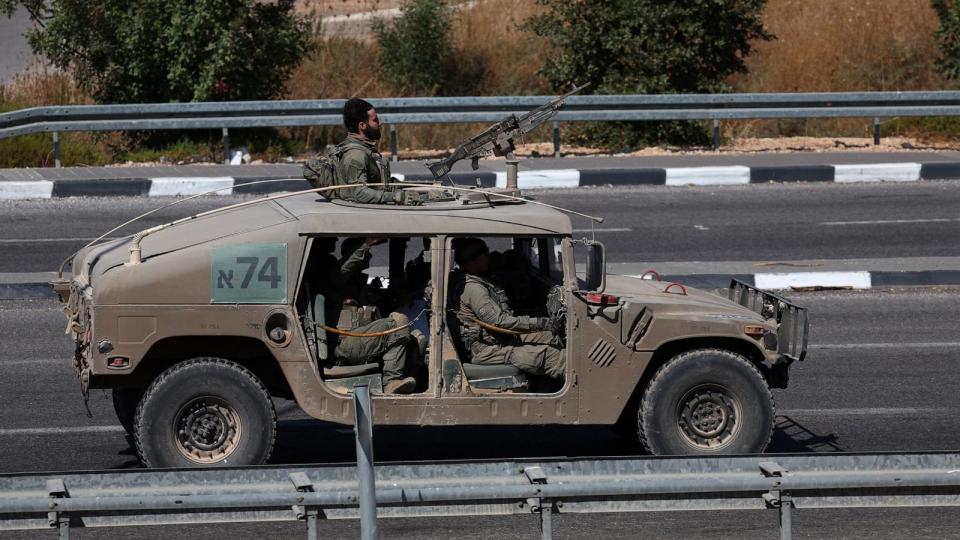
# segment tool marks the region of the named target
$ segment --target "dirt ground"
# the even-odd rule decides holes
[[[362,13],[379,10],[399,8],[403,0],[298,0],[295,5],[296,10],[300,13],[307,14],[312,14],[324,17]]]

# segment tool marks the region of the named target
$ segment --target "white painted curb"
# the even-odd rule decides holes
[[[10,181],[6,182],[0,182],[0,199],[19,199],[42,198],[51,198],[53,187],[53,181]]]
[[[871,275],[869,271],[856,271],[854,272],[806,272],[784,273],[759,273],[754,275],[755,285],[758,289],[785,289],[793,287],[851,287],[855,289],[869,289],[871,285]]]
[[[835,173],[835,182],[842,183],[888,181],[896,182],[916,181],[920,179],[921,163],[881,163],[879,164],[855,165],[834,165]]]
[[[149,196],[173,196],[194,195],[217,189],[222,190],[212,195],[232,195],[234,183],[234,177],[164,177],[166,178],[150,178],[151,184]]]
[[[518,174],[518,188],[523,189],[546,188],[570,188],[579,187],[580,179],[580,171],[575,169],[557,169],[554,170],[520,171]],[[506,187],[506,172],[496,172],[496,187],[501,188]]]
[[[666,185],[671,186],[700,185],[733,185],[750,184],[750,167],[744,166],[723,166],[721,167],[704,167],[670,168],[665,169],[666,173]]]

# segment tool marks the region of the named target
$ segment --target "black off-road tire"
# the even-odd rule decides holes
[[[111,391],[114,409],[118,420],[128,435],[133,436],[136,413],[139,402],[145,391],[141,388],[113,388]]]
[[[638,431],[640,442],[648,452],[658,455],[701,455],[762,453],[770,441],[775,419],[775,408],[771,391],[757,368],[741,355],[721,349],[699,349],[677,355],[659,369],[643,393],[638,412]]]
[[[208,357],[188,360],[170,367],[154,380],[143,395],[136,412],[134,435],[139,458],[146,467],[186,467],[259,465],[265,463],[271,455],[276,435],[276,414],[269,392],[258,378],[246,368],[228,360]]]

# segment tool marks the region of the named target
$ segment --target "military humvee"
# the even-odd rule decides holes
[[[359,367],[338,365],[317,332],[313,291],[324,285],[311,282],[307,264],[311,251],[351,237],[388,239],[385,274],[370,285],[380,293],[380,311],[412,309],[411,317],[427,331],[428,343],[413,395],[375,395],[375,422],[381,425],[604,424],[628,433],[654,454],[754,453],[763,451],[771,436],[775,410],[770,389],[787,387],[789,365],[805,355],[807,335],[806,312],[784,299],[735,281],[727,298],[675,283],[605,274],[604,249],[600,242],[575,238],[568,214],[535,203],[458,197],[417,206],[363,205],[303,193],[253,204],[245,203],[79,251],[73,259],[72,276],[53,284],[63,300],[76,346],[75,365],[84,393],[93,388],[112,389],[117,418],[133,438],[143,464],[155,467],[259,464],[268,461],[274,444],[276,417],[272,397],[293,399],[311,417],[343,424],[353,423],[351,387],[360,381],[379,389],[380,367],[375,357]],[[522,259],[505,278],[522,284],[515,308],[530,315],[564,317],[566,373],[562,383],[538,380],[510,366],[475,365],[451,336],[447,294],[455,238],[480,237]]]

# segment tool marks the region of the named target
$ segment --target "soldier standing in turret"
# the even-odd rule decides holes
[[[356,188],[335,191],[333,196],[360,203],[383,204],[387,203],[406,204],[405,191],[379,187],[371,187],[370,184],[385,184],[391,181],[389,164],[378,151],[377,146],[381,136],[381,123],[375,110],[370,102],[357,98],[351,98],[345,104],[343,110],[343,120],[348,133],[345,139],[338,146],[342,152],[338,166],[338,176],[343,184],[358,184]]]

